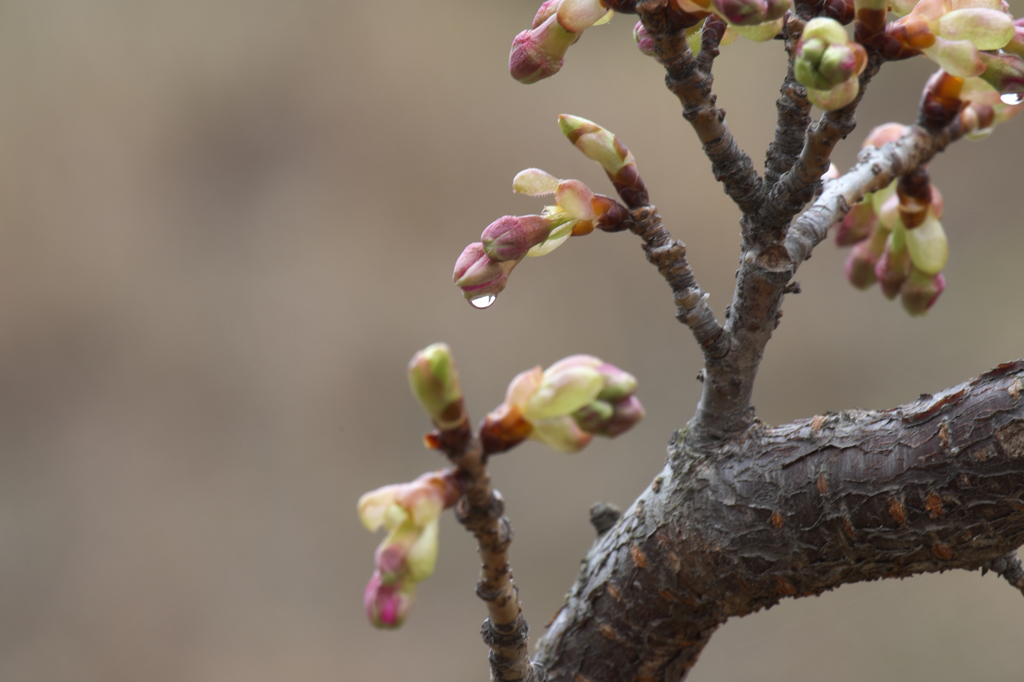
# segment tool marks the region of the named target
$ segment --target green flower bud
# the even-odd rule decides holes
[[[415,354],[408,367],[409,384],[413,394],[440,430],[455,429],[467,419],[463,409],[461,388],[457,371],[449,347],[441,342],[430,346]]]

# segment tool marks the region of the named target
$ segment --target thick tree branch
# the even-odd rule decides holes
[[[609,682],[675,682],[685,675],[716,628],[732,616],[741,616],[778,603],[782,598],[815,595],[847,583],[946,570],[989,568],[1020,583],[1010,552],[1024,543],[1024,360],[1002,365],[975,380],[889,411],[829,414],[774,428],[757,423],[741,435],[704,450],[692,449],[680,431],[669,445],[669,464],[612,529],[596,541],[567,600],[539,645],[537,657],[551,680]]]
[[[632,210],[628,228],[643,239],[643,248],[649,262],[655,265],[671,287],[677,308],[677,319],[688,326],[706,354],[712,357],[721,356],[728,349],[728,341],[721,326],[707,302],[708,295],[702,291],[686,258],[686,247],[684,243],[673,239],[664,227],[660,216],[652,205]]]
[[[667,3],[663,4],[655,0],[646,0],[636,6],[645,27],[654,44],[656,57],[666,70],[666,85],[679,99],[683,106],[683,116],[692,125],[712,166],[714,176],[745,215],[755,213],[762,199],[762,183],[749,156],[739,148],[725,121],[725,112],[715,106],[716,98],[712,91],[713,77],[709,69],[713,58],[717,51],[717,44],[712,38],[714,31],[709,32],[707,47],[702,46],[700,59],[694,57],[687,44],[684,30],[674,27],[666,14]],[[708,67],[706,71],[701,68],[702,63]]]

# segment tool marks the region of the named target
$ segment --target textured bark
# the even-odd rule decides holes
[[[677,682],[691,668],[714,630],[732,616],[740,616],[778,603],[782,598],[815,595],[847,583],[954,569],[997,569],[1015,583],[1023,577],[1007,558],[1024,540],[1024,360],[1006,364],[970,382],[889,411],[829,414],[775,428],[756,423],[743,433],[706,450],[693,450],[681,431],[671,440],[668,465],[613,528],[596,541],[567,600],[540,643],[535,660],[547,669],[548,679],[578,682]]]

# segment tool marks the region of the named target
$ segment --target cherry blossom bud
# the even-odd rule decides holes
[[[835,236],[836,244],[841,247],[853,245],[865,239],[871,234],[878,222],[878,218],[874,211],[870,200],[866,199],[853,205],[842,221],[837,224]]]
[[[487,227],[481,235],[481,241],[485,252],[493,261],[518,261],[525,257],[531,248],[547,239],[552,229],[550,220],[538,215],[527,216],[503,216]]]
[[[843,26],[837,20],[819,17],[807,22],[801,37],[794,62],[794,74],[797,80],[808,89],[808,100],[826,111],[843,107],[852,102],[859,92],[859,83],[857,77],[866,68],[867,58],[864,48],[856,42],[850,41]]]
[[[926,314],[946,287],[945,277],[941,274],[928,275],[916,269],[912,269],[907,279],[903,284],[900,290],[902,304],[909,314],[916,316]]]
[[[643,419],[645,415],[645,411],[636,396],[630,396],[614,404],[614,415],[603,431],[596,434],[611,437],[615,437],[629,430]]]
[[[523,412],[526,419],[535,424],[540,421],[570,414],[595,399],[603,388],[603,379],[596,369],[581,365],[570,365],[561,367],[553,367],[546,371],[540,385],[524,406]]]
[[[540,441],[559,452],[570,454],[580,451],[589,444],[594,436],[582,430],[571,416],[564,416],[535,423],[530,438]]]
[[[401,486],[397,485],[388,485],[362,495],[357,506],[359,518],[363,524],[369,531],[374,532],[383,526],[389,510],[395,503],[396,498]],[[393,525],[398,525],[406,519],[400,518]],[[404,514],[404,510],[399,508],[399,512]]]
[[[551,17],[557,13],[561,0],[545,0],[538,9],[532,23],[532,28],[537,28]]]
[[[440,430],[454,429],[465,422],[466,417],[462,404],[462,394],[458,374],[449,347],[443,343],[435,343],[416,353],[410,362],[408,369],[408,378],[412,393]]]
[[[902,230],[891,233],[884,250],[877,262],[875,268],[875,275],[885,296],[891,300],[898,294],[901,286],[909,273],[911,263],[908,253],[902,241],[902,237],[898,236]]]
[[[596,24],[610,12],[599,0],[561,0],[557,10],[557,20],[567,30],[575,33],[579,33]]]
[[[894,142],[903,136],[908,130],[907,126],[897,123],[887,123],[875,127],[868,135],[862,144],[862,148],[870,147],[880,148],[889,142]]]
[[[411,609],[415,597],[414,584],[410,581],[385,585],[379,571],[374,573],[364,591],[364,607],[368,618],[373,625],[379,628],[396,628],[402,625]]]
[[[563,64],[564,57],[568,49],[580,35],[567,30],[558,23],[557,15],[552,14],[541,24],[535,28],[522,32],[515,37],[509,59],[510,74],[518,81],[525,84],[531,84],[553,75],[559,71]]]
[[[633,37],[636,44],[641,53],[648,56],[655,56],[654,41],[649,35],[641,21],[638,21],[633,30]]]
[[[938,274],[945,266],[948,260],[948,242],[940,222],[930,210],[927,216],[920,226],[906,230],[906,243],[908,254],[915,268],[928,275]]]
[[[1017,95],[1017,98],[1005,98],[1014,103],[1020,103],[1024,98],[1024,76],[1024,59],[1020,56],[1003,52],[997,53],[980,52],[979,57],[985,65],[985,70],[979,77],[990,85],[1001,94]]]
[[[876,228],[869,238],[854,245],[845,265],[845,275],[849,282],[858,289],[867,289],[877,281],[875,270],[876,264],[884,249],[888,234],[884,229]]]
[[[570,142],[586,156],[601,165],[624,201],[632,208],[647,203],[647,190],[642,180],[637,173],[635,159],[627,147],[611,132],[586,119],[562,113],[559,117],[560,128]]]
[[[485,296],[495,296],[505,288],[508,275],[519,261],[496,261],[488,256],[481,241],[468,245],[457,261],[453,276],[454,283],[462,289],[466,298],[471,300]]]

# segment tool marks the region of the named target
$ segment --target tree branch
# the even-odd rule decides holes
[[[807,129],[810,124],[811,103],[807,100],[805,87],[798,83],[795,78],[793,68],[796,46],[803,29],[804,22],[789,14],[784,29],[786,51],[789,55],[786,77],[780,89],[781,96],[776,103],[778,115],[775,137],[767,151],[764,185],[769,189],[775,186],[781,176],[791,169],[802,149]]]
[[[687,674],[714,630],[728,619],[772,606],[783,598],[816,595],[843,584],[959,568],[999,570],[1012,581],[1021,582],[1009,555],[1024,539],[1024,360],[1005,364],[968,383],[885,412],[855,411],[824,415],[774,428],[758,423],[739,436],[702,451],[691,448],[681,431],[670,442],[668,465],[612,529],[596,541],[567,600],[540,643],[536,658],[552,681],[674,682]]]
[[[688,47],[683,29],[674,29],[666,14],[667,3],[660,3],[655,0],[646,0],[636,6],[646,30],[653,41],[656,57],[666,70],[666,85],[679,99],[683,106],[683,117],[692,125],[712,166],[713,175],[745,215],[755,213],[762,199],[762,181],[755,170],[749,156],[739,148],[725,121],[725,111],[715,107],[716,98],[712,91],[713,77],[709,69],[718,44],[709,38],[715,34],[709,31],[707,47],[702,46],[700,60],[696,59]],[[706,71],[700,68],[702,62],[708,66]]]
[[[706,354],[712,357],[722,356],[728,349],[728,339],[707,302],[708,295],[702,291],[686,258],[686,247],[684,243],[671,238],[654,206],[645,206],[632,210],[628,228],[643,239],[643,248],[649,262],[657,266],[659,271],[671,287],[677,308],[677,319],[688,326]]]
[[[514,535],[510,520],[504,514],[504,502],[499,492],[492,487],[486,465],[487,455],[478,436],[469,436],[468,426],[456,433],[439,431],[438,438],[443,440],[441,447],[466,480],[466,492],[456,505],[456,518],[476,537],[481,561],[481,577],[476,586],[477,595],[487,604],[488,616],[481,628],[482,639],[490,648],[489,658],[492,680],[503,682],[545,682],[543,669],[530,663],[528,651],[528,625],[523,616],[508,558],[508,548]]]

